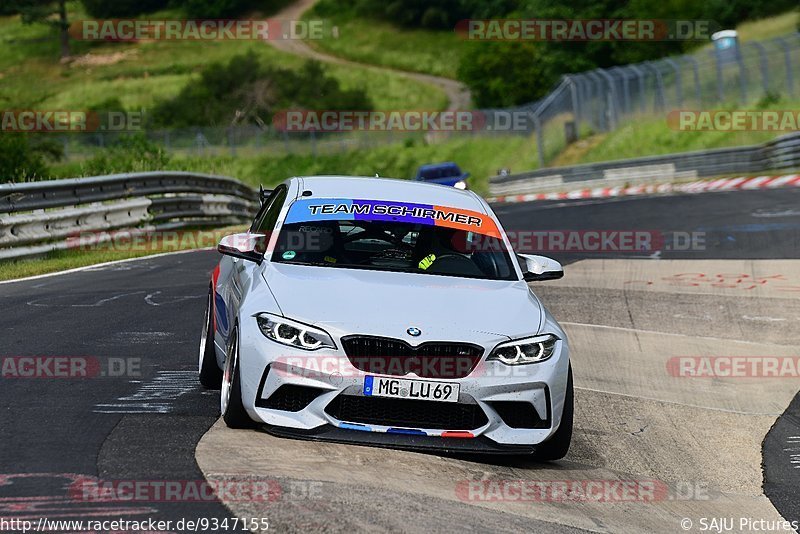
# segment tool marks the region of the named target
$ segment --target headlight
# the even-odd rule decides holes
[[[552,356],[557,342],[559,338],[551,334],[545,334],[521,339],[503,343],[497,346],[488,358],[488,360],[498,360],[507,365],[519,365],[543,362]]]
[[[321,348],[336,348],[331,336],[324,331],[283,317],[266,313],[261,313],[255,317],[263,334],[270,339],[278,343],[306,350],[315,350]]]
[[[467,185],[465,181],[464,180],[460,180],[454,184],[454,187],[458,189],[465,190],[467,187]]]

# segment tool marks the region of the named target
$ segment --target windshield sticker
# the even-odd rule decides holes
[[[418,265],[419,269],[424,270],[426,270],[435,262],[436,258],[435,254],[430,254],[421,260]]]
[[[351,199],[299,199],[292,204],[285,222],[287,224],[325,220],[346,220],[391,221],[439,226],[468,231],[500,238],[499,229],[491,217],[475,211],[435,205],[400,202]]]
[[[287,251],[282,254],[282,258],[288,260],[295,258],[297,252],[290,250],[288,251]]]

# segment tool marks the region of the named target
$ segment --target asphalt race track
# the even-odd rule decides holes
[[[2,321],[3,357],[84,357],[105,361],[114,358],[133,364],[133,376],[98,376],[83,378],[3,378],[0,390],[3,437],[0,441],[0,471],[7,477],[0,489],[1,516],[64,518],[82,517],[113,518],[155,517],[163,520],[196,517],[229,517],[229,512],[218,502],[111,502],[69,493],[78,477],[94,477],[100,480],[134,480],[155,481],[203,479],[194,460],[194,445],[218,416],[217,395],[197,387],[193,354],[198,336],[197,318],[204,306],[202,294],[215,254],[207,251],[111,265],[69,274],[0,285],[0,304],[6,312]],[[155,383],[161,375],[169,380],[164,387],[152,387],[137,396],[144,386]],[[4,377],[15,370],[4,367]]]
[[[1,381],[0,518],[151,518],[167,520],[246,517],[269,518],[270,531],[322,530],[449,531],[467,525],[476,531],[599,532],[698,532],[702,518],[721,517],[800,520],[800,468],[800,402],[797,378],[753,377],[714,378],[677,376],[669,362],[680,357],[751,356],[797,357],[800,343],[800,190],[774,190],[593,201],[574,201],[500,205],[496,209],[508,230],[520,232],[548,230],[642,230],[657,233],[668,246],[681,240],[674,235],[702,234],[702,244],[686,251],[684,245],[654,250],[589,252],[554,250],[546,253],[567,263],[565,279],[541,284],[535,290],[565,327],[572,343],[576,390],[576,431],[571,452],[562,463],[538,464],[528,459],[448,456],[280,439],[255,431],[232,431],[217,423],[218,393],[205,391],[196,383],[196,352],[209,274],[218,256],[209,251],[168,255],[0,285],[3,374]],[[201,482],[204,476],[211,481],[260,476],[281,490],[268,500],[198,499],[141,498],[130,501],[88,498],[74,489],[87,481],[146,481],[151,488],[164,481]],[[653,483],[662,490],[650,499],[491,499],[469,488],[480,481],[505,484],[536,481]],[[86,378],[28,378],[6,363],[19,357],[71,358],[90,365]]]

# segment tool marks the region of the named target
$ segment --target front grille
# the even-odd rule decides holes
[[[426,342],[414,348],[403,340],[370,336],[349,336],[342,339],[343,347],[351,363],[358,369],[366,373],[401,376],[413,373],[420,377],[445,379],[462,378],[468,376],[479,363],[484,351],[481,346],[464,343],[436,342]]]
[[[339,395],[326,406],[325,411],[330,415],[341,421],[376,425],[451,430],[474,430],[486,424],[488,420],[482,409],[476,404],[451,403],[415,400]]]
[[[532,404],[528,402],[510,401],[494,401],[489,403],[507,425],[512,428],[527,429],[546,428],[550,428],[550,422],[546,420],[542,420]]]
[[[298,412],[304,409],[315,399],[326,391],[321,389],[289,384],[283,384],[267,399],[259,399],[256,404],[258,407],[293,412]]]

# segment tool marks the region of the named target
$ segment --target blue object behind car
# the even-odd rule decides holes
[[[470,173],[463,173],[459,167],[454,162],[443,162],[445,163],[431,164],[420,166],[415,177],[415,181],[420,181],[455,187],[461,189],[467,189],[467,179]]]

